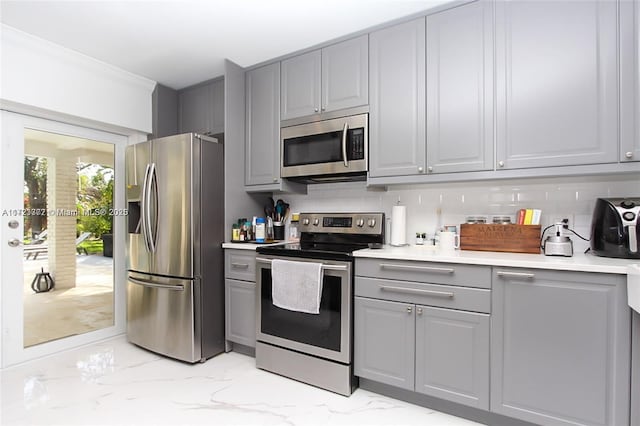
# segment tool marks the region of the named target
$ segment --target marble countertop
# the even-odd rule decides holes
[[[408,260],[481,265],[559,270],[571,271],[626,274],[628,265],[633,264],[640,264],[640,259],[620,259],[599,257],[591,254],[575,253],[573,257],[546,256],[542,254],[529,254],[457,250],[447,253],[436,250],[434,246],[412,246],[396,247],[386,245],[379,249],[365,249],[354,252],[354,256],[358,258],[366,258],[400,260]]]

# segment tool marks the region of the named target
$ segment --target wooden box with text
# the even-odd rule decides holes
[[[540,237],[541,225],[491,224],[460,224],[460,250],[467,250],[508,252],[540,254]]]

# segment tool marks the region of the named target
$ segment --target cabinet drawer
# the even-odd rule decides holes
[[[365,297],[432,306],[486,313],[490,313],[491,307],[491,290],[483,289],[412,282],[389,280],[361,277],[356,276],[355,281],[355,295]]]
[[[255,253],[251,251],[241,250],[225,250],[225,276],[229,278],[247,281],[251,281],[255,282]]]
[[[371,277],[439,284],[484,288],[491,288],[491,267],[485,266],[459,264],[426,262],[379,259],[356,259],[355,274],[359,276]]]

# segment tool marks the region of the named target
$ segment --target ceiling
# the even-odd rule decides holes
[[[224,74],[224,58],[230,59],[244,68],[385,22],[434,7],[449,0],[163,0],[84,0],[0,0],[0,15],[2,23],[176,89],[183,88]]]

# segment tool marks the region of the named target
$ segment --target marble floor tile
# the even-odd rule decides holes
[[[410,425],[433,426],[471,426],[475,423],[360,389],[348,398],[257,369],[253,358],[233,352],[215,357],[204,363],[192,365],[164,358],[127,343],[124,337],[114,339],[23,364],[0,372],[0,425],[17,425]]]

